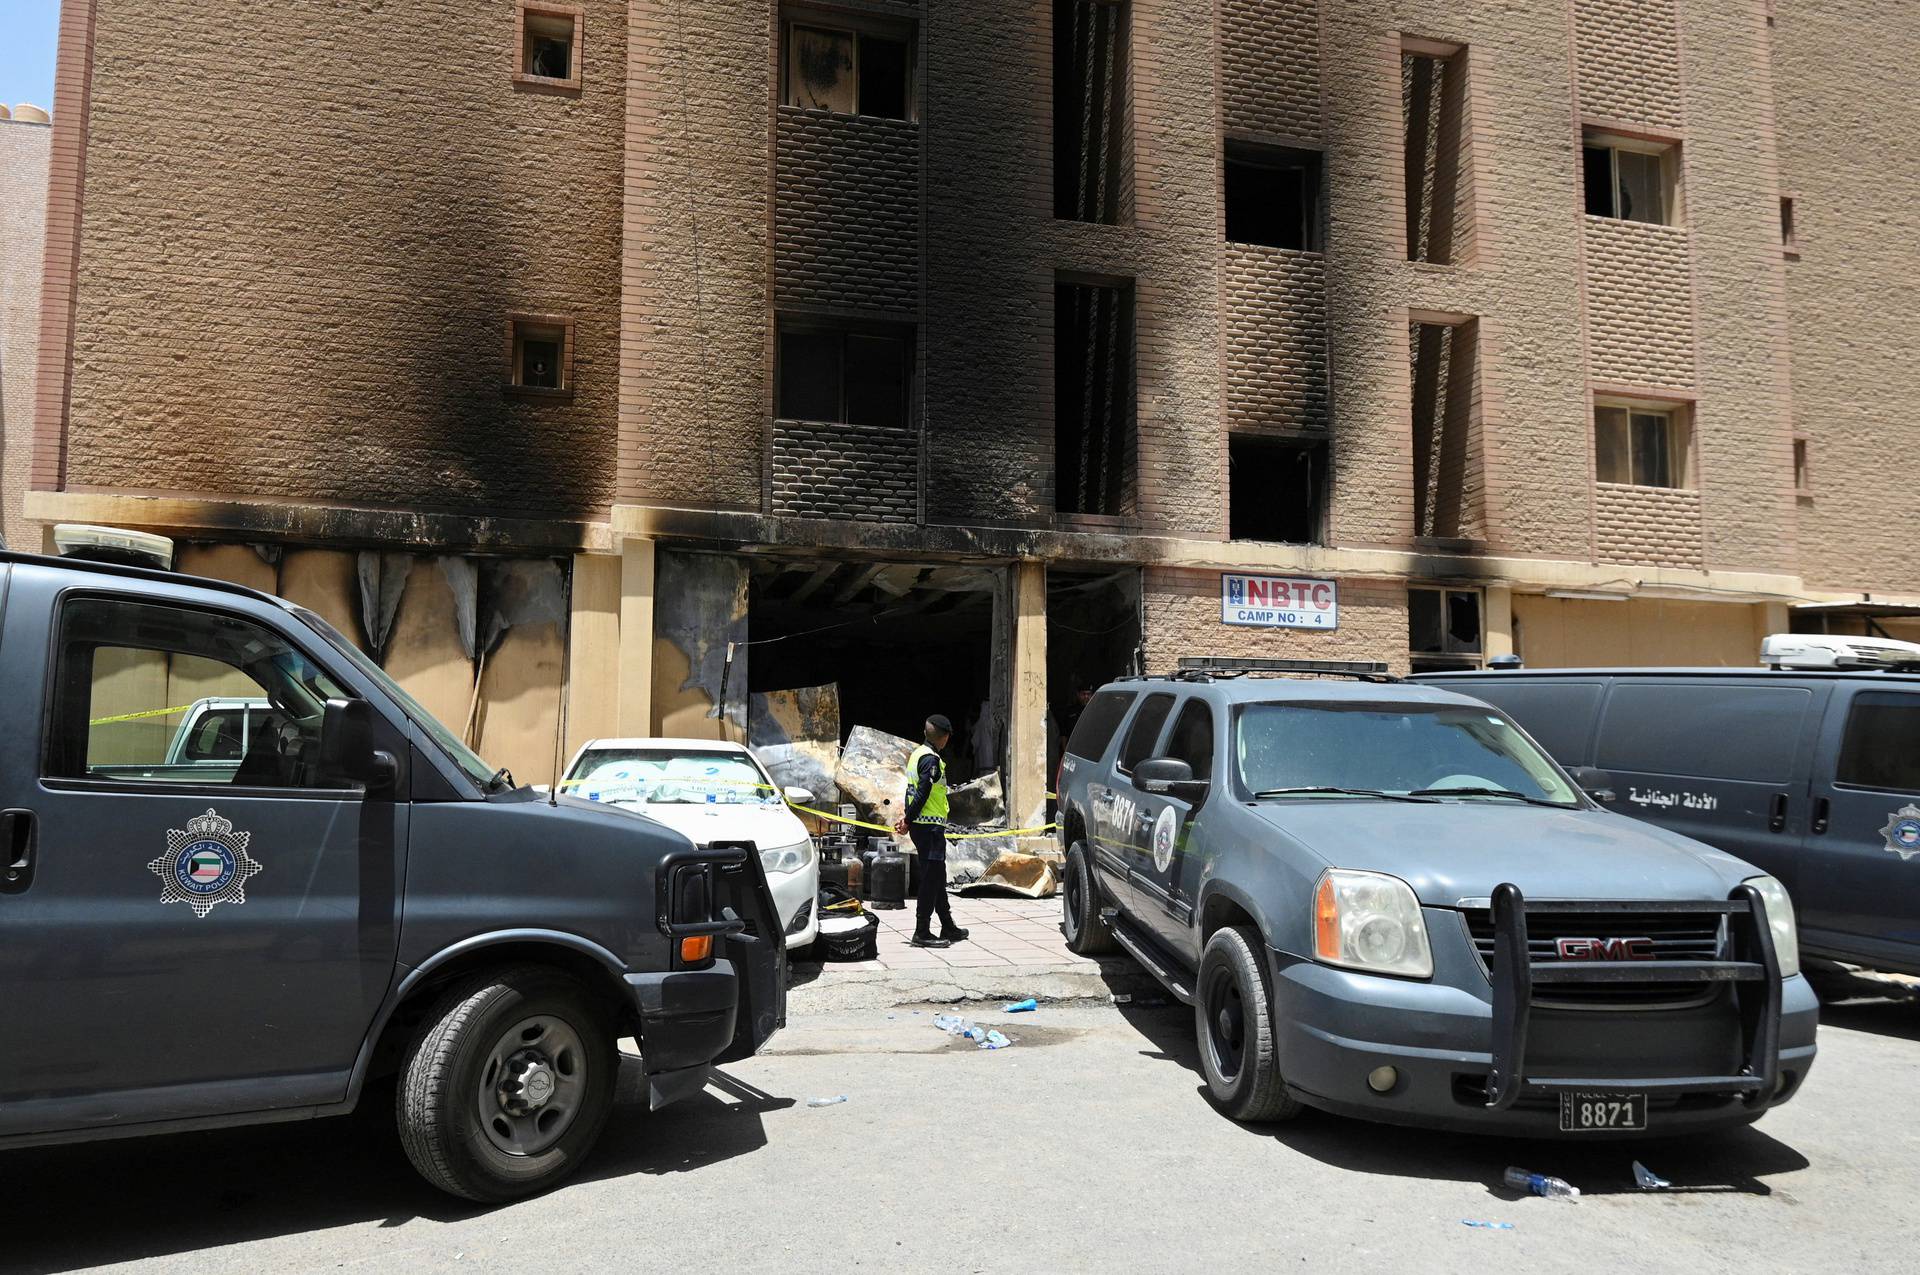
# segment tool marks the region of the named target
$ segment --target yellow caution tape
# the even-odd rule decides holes
[[[177,714],[187,712],[194,705],[190,705],[143,711],[89,720],[89,726],[95,726]]]

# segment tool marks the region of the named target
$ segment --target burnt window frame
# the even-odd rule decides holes
[[[772,391],[774,421],[912,431],[918,426],[918,330],[916,325],[858,321],[841,321],[811,316],[782,316],[776,321]],[[857,424],[848,420],[847,340],[851,337],[873,337],[899,339],[904,345],[901,418],[897,425]],[[839,419],[825,420],[811,416],[800,416],[784,414],[785,337],[798,334],[838,336],[839,340]]]
[[[503,389],[510,397],[570,399],[575,391],[574,359],[575,355],[575,321],[571,316],[516,311],[507,315],[505,348],[506,372]],[[558,362],[558,383],[555,387],[525,384],[523,365],[527,329],[558,329],[561,339],[561,350]]]
[[[1140,328],[1136,279],[1061,271],[1055,274],[1052,357],[1054,367],[1053,458],[1054,509],[1056,517],[1067,521],[1088,520],[1106,523],[1124,523],[1135,516],[1138,504],[1141,460],[1139,421],[1140,375]],[[1116,348],[1125,352],[1127,366],[1115,385],[1124,386],[1125,405],[1106,426],[1120,433],[1113,447],[1122,467],[1109,492],[1098,493],[1101,500],[1113,496],[1112,507],[1101,511],[1066,507],[1061,498],[1066,489],[1060,455],[1062,415],[1065,405],[1059,390],[1068,370],[1062,357],[1061,300],[1064,289],[1106,289],[1117,295]],[[1080,364],[1084,384],[1085,361]]]
[[[1333,464],[1331,439],[1323,435],[1258,433],[1247,431],[1230,431],[1228,437],[1228,476],[1226,497],[1227,531],[1229,543],[1259,543],[1317,546],[1326,545],[1331,517],[1332,472]],[[1311,528],[1307,540],[1291,540],[1235,535],[1234,455],[1237,448],[1271,452],[1285,451],[1310,453],[1306,463],[1311,467],[1310,482],[1317,482]]]
[[[1326,152],[1320,148],[1239,136],[1224,136],[1220,153],[1221,231],[1223,243],[1270,248],[1276,251],[1322,254],[1326,251],[1327,203]],[[1304,234],[1303,246],[1295,247],[1233,236],[1229,210],[1234,205],[1227,191],[1232,168],[1279,170],[1301,168],[1307,175],[1302,184],[1301,224]]]
[[[1052,199],[1054,220],[1094,225],[1131,225],[1134,214],[1133,35],[1133,0],[1054,0],[1052,7],[1052,47],[1050,51],[1052,118]],[[1080,6],[1113,14],[1110,36],[1116,55],[1100,123],[1112,130],[1107,163],[1099,170],[1092,194],[1076,184],[1070,187],[1062,177],[1085,159],[1083,142],[1093,120],[1078,111],[1070,121],[1065,109],[1074,99],[1076,86],[1083,104],[1089,90],[1082,75],[1077,86],[1063,75],[1079,67],[1078,51],[1062,45],[1063,20]]]
[[[576,92],[583,86],[584,10],[583,6],[532,0],[519,0],[516,6],[513,43],[511,52],[512,82],[521,87]],[[569,20],[572,28],[569,44],[569,74],[565,77],[544,76],[528,70],[527,59],[528,20],[530,16],[538,18]]]
[[[778,100],[783,108],[822,113],[837,119],[881,119],[918,125],[921,121],[920,91],[921,87],[919,25],[917,17],[901,17],[797,5],[781,7],[778,79]],[[853,43],[854,111],[845,112],[823,107],[807,106],[794,100],[793,56],[795,27],[849,35]],[[903,90],[904,115],[875,115],[863,109],[863,86],[860,71],[861,45],[868,36],[902,43],[906,55]]]
[[[1423,671],[1439,671],[1443,669],[1477,669],[1482,667],[1487,657],[1487,609],[1484,589],[1438,585],[1434,586],[1409,586],[1408,591],[1408,649],[1411,662],[1427,666]],[[1438,651],[1416,647],[1413,623],[1413,600],[1416,595],[1437,595],[1439,599],[1439,615],[1441,647]],[[1478,637],[1474,643],[1468,644],[1452,635],[1451,608],[1456,597],[1472,599],[1478,616]]]

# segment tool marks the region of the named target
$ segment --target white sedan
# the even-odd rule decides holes
[[[755,755],[743,745],[718,741],[668,738],[592,739],[579,750],[566,771],[564,793],[631,809],[680,832],[700,846],[716,842],[749,843],[759,852],[790,950],[811,944],[817,936],[816,902],[819,889],[819,860],[809,833],[787,805],[788,799],[803,804],[814,799],[806,790],[778,787]]]

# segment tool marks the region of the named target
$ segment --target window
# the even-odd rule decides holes
[[[80,597],[67,602],[62,609],[53,728],[48,744],[47,773],[54,777],[250,787],[305,788],[342,786],[319,773],[319,744],[326,700],[347,697],[347,692],[279,634],[245,619],[213,612],[112,599]]]
[[[1155,694],[1147,697],[1134,717],[1117,761],[1118,769],[1129,773],[1137,764],[1154,756],[1152,751],[1173,704],[1173,696],[1169,694]]]
[[[1595,407],[1596,478],[1598,482],[1661,488],[1687,487],[1688,432],[1685,408],[1601,404]]]
[[[1189,698],[1176,720],[1164,751],[1165,755],[1189,763],[1194,779],[1211,780],[1214,755],[1213,714],[1207,702],[1198,698]]]
[[[1479,513],[1477,321],[1465,317],[1436,321],[1413,321],[1409,329],[1412,393],[1413,490],[1416,535],[1425,538],[1451,539],[1472,538],[1479,530]]]
[[[1130,507],[1134,478],[1133,418],[1134,400],[1133,343],[1133,296],[1131,286],[1060,282],[1055,289],[1056,510],[1069,514],[1123,516]]]
[[[1074,756],[1094,760],[1101,758],[1136,696],[1130,693],[1108,691],[1094,695],[1084,709],[1069,738],[1066,751]]]
[[[1124,189],[1131,178],[1131,131],[1126,115],[1130,37],[1125,0],[1054,0],[1054,194],[1056,218],[1103,224],[1119,224],[1128,202]]]
[[[795,19],[786,26],[787,42],[785,104],[799,108],[904,120],[914,119],[913,46],[909,31],[855,29]]]
[[[1804,688],[1697,685],[1637,680],[1616,686],[1607,704],[1596,753],[1596,766],[1608,770],[1774,784],[1787,782],[1792,777],[1803,717],[1811,701],[1811,693]]]
[[[781,419],[898,428],[909,426],[913,354],[912,336],[901,330],[872,330],[796,325],[782,327],[780,335],[777,418]]]
[[[1864,693],[1856,696],[1850,711],[1836,772],[1836,784],[1887,792],[1920,793],[1920,695],[1889,693]]]
[[[1414,588],[1408,590],[1409,644],[1414,672],[1432,672],[1479,667],[1482,650],[1481,594],[1476,590]]]
[[[1793,486],[1796,493],[1803,496],[1811,495],[1810,458],[1809,454],[1810,440],[1806,435],[1796,434],[1792,441]]]
[[[583,9],[575,6],[522,3],[517,10],[514,81],[518,83],[576,90],[581,85],[580,46],[583,27]]]
[[[1795,202],[1793,197],[1783,195],[1779,200],[1781,241],[1783,249],[1790,255],[1797,255],[1797,241],[1795,223]]]
[[[509,388],[523,393],[563,395],[572,393],[573,322],[565,317],[533,315],[515,315],[509,317]]]
[[[1225,235],[1229,242],[1255,244],[1285,249],[1318,251],[1321,246],[1319,210],[1322,156],[1314,151],[1228,141],[1224,163]]]
[[[1586,213],[1594,216],[1658,224],[1673,224],[1677,170],[1677,145],[1614,139],[1589,131],[1584,138],[1583,163]]]
[[[1235,434],[1229,437],[1229,527],[1231,539],[1317,545],[1322,542],[1327,506],[1328,482],[1328,444],[1323,440],[1272,439]]]
[[[1433,264],[1454,264],[1471,234],[1469,206],[1463,196],[1462,170],[1467,138],[1467,57],[1464,49],[1418,41],[1402,47],[1403,165],[1408,259]]]

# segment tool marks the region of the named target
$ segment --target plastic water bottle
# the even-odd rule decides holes
[[[1504,1183],[1512,1189],[1528,1191],[1543,1198],[1576,1201],[1580,1196],[1580,1191],[1562,1179],[1533,1173],[1521,1168],[1510,1166],[1504,1172]]]
[[[933,1026],[951,1035],[958,1035],[965,1031],[968,1025],[967,1020],[959,1016],[948,1014],[937,1014],[933,1020]]]
[[[831,1097],[818,1097],[809,1099],[806,1105],[810,1108],[821,1108],[846,1103],[848,1100],[846,1095],[838,1095]]]
[[[1012,1042],[997,1030],[988,1030],[979,1042],[977,1047],[981,1049],[999,1049],[1007,1046]]]

